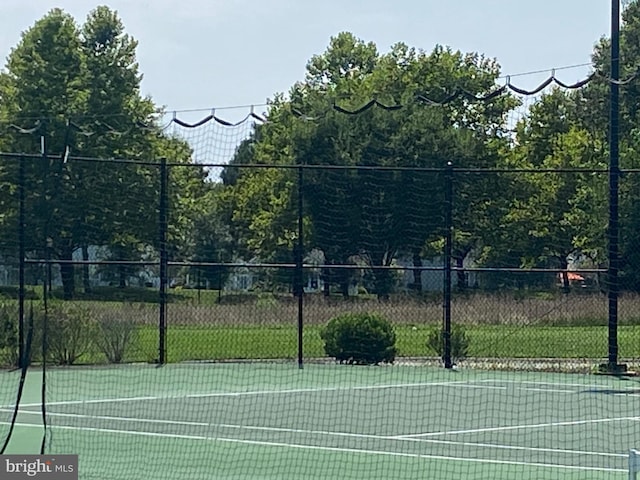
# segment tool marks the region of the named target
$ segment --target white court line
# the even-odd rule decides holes
[[[591,390],[591,393],[598,393],[598,391],[605,391],[612,390],[612,385],[599,385],[575,383],[553,382],[520,381],[514,380],[493,380],[485,379],[483,380],[477,380],[477,382],[486,383],[502,383],[513,384],[536,385],[541,385],[567,387],[583,387],[580,389],[572,390],[545,388],[534,388],[530,387],[526,388],[522,388],[522,390],[555,393],[572,393],[574,394],[584,392],[585,389]],[[628,388],[616,389],[616,393],[612,393],[612,395],[619,396],[640,397],[640,393],[631,393],[640,391],[640,386],[636,388]]]
[[[69,405],[82,404],[105,403],[113,403],[133,401],[150,401],[159,399],[162,397],[146,396],[140,396],[138,397],[124,397],[101,399],[74,400],[70,401],[46,402],[46,406],[53,405]],[[40,407],[42,403],[20,403],[20,407]],[[1,406],[0,408],[5,409],[13,408],[12,405]]]
[[[595,389],[605,389],[607,385],[593,385],[577,383],[547,382],[488,379],[480,379],[478,380],[434,382],[410,383],[375,385],[331,387],[322,387],[278,390],[265,390],[230,392],[220,392],[179,395],[121,397],[47,402],[47,405],[69,405],[151,401],[192,398],[235,397],[241,396],[287,394],[344,391],[375,390],[401,388],[414,388],[430,386],[440,386],[470,388],[482,388],[500,390],[508,390],[506,386],[498,386],[476,385],[480,383],[515,384],[561,386],[569,387],[571,386]],[[540,390],[545,392],[566,393],[579,393],[579,391],[544,389]],[[40,403],[21,404],[22,407],[41,407]],[[13,408],[13,405],[5,405],[0,408]],[[624,393],[618,393],[622,395],[629,395]]]
[[[478,380],[433,382],[389,384],[379,385],[323,387],[276,390],[268,390],[202,393],[181,395],[121,397],[47,402],[47,405],[58,406],[70,405],[153,401],[177,399],[229,397],[254,396],[266,395],[349,391],[373,390],[403,388],[415,388],[433,386],[486,389],[497,390],[507,390],[509,387],[501,386],[476,385],[480,383],[547,385],[556,386],[580,386],[584,388],[603,388],[603,386],[588,385],[575,383],[561,383],[505,380],[482,379]],[[541,389],[542,391],[554,393],[578,393],[578,391]],[[40,403],[21,404],[21,407],[41,407]],[[5,405],[0,408],[12,408],[12,405]]]
[[[635,421],[640,420],[640,417],[636,416],[632,417],[622,417],[601,419],[554,422],[538,424],[526,424],[509,426],[480,428],[475,429],[457,430],[433,432],[395,436],[395,438],[416,438],[437,436],[454,435],[474,433],[481,433],[499,431],[520,430],[555,427],[580,425],[602,423],[608,423],[620,421]]]
[[[589,384],[581,383],[559,382],[530,381],[508,380],[484,379],[474,380],[479,383],[492,383],[534,385],[544,385],[558,387],[581,387],[580,391],[575,389],[574,393],[579,393],[585,389],[598,390],[611,390],[613,385],[601,384]],[[636,388],[629,388],[628,391],[635,391],[640,390],[640,385]]]
[[[465,446],[494,449],[569,454],[573,455],[596,456],[620,458],[627,458],[629,455],[610,453],[578,450],[515,446],[499,444],[492,444],[473,442],[465,442],[382,435],[364,434],[318,430],[296,429],[292,428],[255,426],[227,424],[218,424],[199,422],[145,419],[131,417],[99,416],[75,414],[50,413],[47,415],[60,417],[94,419],[134,423],[146,423],[191,426],[200,426],[229,429],[299,434],[349,438],[386,440],[438,444],[457,446]],[[42,412],[30,411],[23,411],[27,414],[40,415]]]
[[[330,447],[290,443],[261,441],[191,435],[145,432],[100,428],[61,426],[53,426],[50,428],[77,431],[87,431],[103,433],[111,433],[123,435],[132,435],[149,437],[212,441],[253,445],[335,452],[342,453],[353,453],[434,460],[447,460],[461,462],[501,465],[521,466],[568,470],[583,471],[615,472],[628,473],[627,469],[600,467],[577,466],[571,465],[538,463],[534,462],[508,461],[474,458],[437,455],[382,451],[376,450],[350,448]],[[39,425],[19,423],[15,426],[31,428],[43,428]],[[8,424],[8,422],[0,422],[0,424]]]
[[[87,404],[93,404],[123,402],[154,401],[176,399],[231,397],[288,394],[329,392],[344,391],[379,390],[385,389],[408,388],[414,388],[434,386],[457,387],[469,387],[470,382],[466,381],[449,381],[443,382],[406,383],[396,384],[331,387],[303,388],[295,389],[271,390],[243,391],[233,392],[218,392],[178,395],[156,396],[145,396],[123,397],[77,400],[47,402],[47,406],[55,406]],[[21,404],[21,407],[40,407],[42,403],[28,403],[26,404]],[[471,387],[469,388],[506,389],[506,387],[483,386]],[[9,404],[0,408],[13,408]]]
[[[404,388],[415,388],[433,386],[497,390],[509,390],[506,386],[477,385],[477,383],[495,383],[573,386],[582,386],[586,388],[598,388],[594,386],[579,384],[540,382],[483,379],[479,380],[434,382],[410,383],[375,385],[307,388],[276,390],[268,390],[201,393],[181,395],[149,396],[116,397],[108,398],[72,400],[47,402],[47,405],[54,406],[89,404],[114,403],[183,399],[250,396],[307,393],[314,393],[344,391],[359,391]],[[579,393],[579,391],[547,389],[540,389],[539,391],[555,393]],[[21,403],[21,407],[40,407],[42,403]],[[3,405],[0,409],[14,408],[14,405]],[[523,388],[522,390],[538,391],[533,388]]]
[[[456,385],[456,387],[465,388],[481,389],[498,390],[507,390],[508,388],[509,387],[501,386],[496,386],[480,385],[476,385],[469,383],[471,384],[462,384]]]
[[[313,393],[343,391],[354,391],[405,388],[414,388],[436,386],[459,388],[498,390],[506,391],[509,387],[501,386],[478,385],[474,382],[493,382],[493,380],[476,380],[472,381],[457,381],[410,383],[376,385],[308,388],[276,390],[269,390],[203,393],[180,395],[123,397],[77,400],[47,402],[47,406],[56,406],[90,404],[113,403],[183,399],[250,396],[307,393]],[[40,407],[41,403],[22,403],[20,407]],[[10,404],[0,408],[13,408]],[[563,391],[560,393],[576,393],[571,391]]]
[[[592,456],[612,458],[628,458],[629,454],[622,454],[603,452],[581,450],[559,449],[536,447],[514,446],[510,445],[469,442],[450,441],[418,438],[394,438],[397,440],[438,444],[457,446],[464,446],[482,448],[501,450],[508,450],[547,453],[564,454],[586,456]]]
[[[233,429],[280,432],[291,433],[297,433],[309,435],[321,435],[372,439],[402,441],[450,445],[455,446],[467,446],[483,448],[490,448],[508,450],[514,450],[538,452],[570,454],[574,455],[597,456],[620,458],[628,458],[628,454],[620,454],[578,450],[545,448],[516,446],[470,442],[466,442],[442,440],[426,439],[367,434],[360,434],[341,432],[322,431],[276,427],[266,427],[224,424],[217,424],[216,427]]]
[[[181,421],[158,419],[146,419],[131,417],[103,416],[104,415],[89,415],[66,413],[57,413],[47,412],[46,415],[52,417],[104,420],[137,423],[148,423],[172,425],[195,426],[211,426],[210,423],[203,422]],[[43,415],[40,411],[19,410],[19,414]],[[12,413],[14,410],[0,408],[0,412],[5,412]]]
[[[520,390],[527,391],[533,391],[537,392],[554,393],[573,394],[578,393],[578,392],[574,390],[558,389],[540,388],[526,387],[528,388],[523,388]]]

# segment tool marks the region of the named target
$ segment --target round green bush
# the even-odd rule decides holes
[[[397,351],[395,346],[396,336],[392,326],[389,321],[377,314],[367,313],[352,313],[340,315],[331,319],[321,333],[326,354],[342,363],[371,365],[383,362],[390,363],[394,362]]]

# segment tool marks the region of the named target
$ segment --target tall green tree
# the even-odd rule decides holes
[[[74,209],[75,192],[67,187],[67,173],[70,167],[61,161],[68,136],[68,119],[82,112],[86,103],[86,66],[77,25],[72,17],[58,9],[54,9],[23,34],[21,41],[12,51],[7,62],[6,72],[1,73],[3,119],[20,125],[22,119],[32,125],[38,121],[41,127],[32,135],[16,134],[6,140],[7,148],[14,152],[35,153],[42,151],[43,161],[29,161],[27,165],[27,191],[31,192],[27,218],[31,219],[28,228],[29,249],[42,252],[43,256],[58,255],[61,259],[70,260],[73,249],[69,234],[77,222]],[[8,162],[3,165],[3,181],[15,185],[17,166],[16,162]],[[69,274],[70,269],[66,266],[61,269],[67,295],[71,292],[73,281]],[[15,221],[17,203],[10,199],[10,204],[2,207]]]
[[[611,57],[610,38],[602,38],[595,46],[593,54],[593,67],[600,75],[593,81],[574,95],[576,111],[572,119],[579,128],[586,130],[596,142],[608,146],[609,139],[610,83],[608,77],[610,73]],[[620,273],[623,287],[640,292],[640,256],[637,245],[637,239],[640,234],[640,176],[634,173],[621,176],[619,195],[620,237]],[[620,167],[624,169],[636,169],[640,164],[638,145],[640,114],[640,83],[637,79],[620,86],[620,118],[618,139],[620,156]],[[620,77],[627,80],[637,73],[640,50],[640,3],[636,0],[628,3],[622,14],[622,21],[620,35]],[[609,202],[607,189],[593,190],[593,202],[604,207],[598,214],[590,219],[590,223],[601,225],[603,219],[609,218],[605,209]],[[600,233],[601,244],[597,262],[604,266],[607,260],[606,249],[607,240]],[[601,156],[603,165],[608,166],[608,152],[605,148]]]
[[[637,240],[640,235],[640,176],[636,173],[627,173],[620,178],[620,275],[623,288],[640,291],[640,255],[638,251]],[[620,87],[620,113],[619,136],[620,168],[637,169],[640,165],[640,159],[638,138],[640,137],[640,81],[636,80]],[[640,3],[636,0],[628,3],[622,15],[620,46],[620,69],[621,79],[629,78],[638,72],[638,56],[640,52]],[[592,101],[583,103],[592,107],[592,112],[584,112],[582,118],[600,132],[601,137],[608,137],[608,129],[603,127],[608,126],[609,100],[609,83],[601,80],[586,90],[585,98]],[[610,73],[610,40],[605,38],[595,48],[593,58],[594,67],[605,74]]]
[[[460,166],[485,166],[495,164],[499,150],[504,146],[503,132],[506,112],[515,104],[507,96],[489,104],[474,103],[463,96],[445,106],[427,106],[415,101],[419,94],[436,100],[445,98],[458,87],[479,96],[493,90],[499,71],[498,64],[477,54],[465,54],[437,46],[430,54],[398,43],[386,54],[380,54],[373,43],[366,43],[349,33],[342,33],[331,39],[328,49],[308,62],[306,78],[292,87],[289,101],[279,101],[273,105],[269,118],[253,148],[253,159],[258,162],[289,165],[302,164],[324,167],[304,172],[305,216],[309,249],[316,247],[323,251],[328,263],[343,264],[355,256],[364,259],[374,274],[375,290],[381,298],[388,296],[393,284],[388,267],[402,255],[419,255],[428,244],[443,235],[444,174],[433,169],[444,169],[448,161]],[[295,231],[295,215],[291,215],[296,183],[292,170],[279,169],[274,171],[256,170],[237,181],[229,191],[230,197],[253,208],[236,215],[237,222],[244,222],[248,245],[272,235],[290,245]],[[459,178],[457,217],[469,243],[459,250],[462,259],[479,238],[474,230],[474,204],[481,205],[484,200],[471,194],[483,180]],[[373,98],[385,105],[404,105],[399,109],[372,108],[356,115],[347,115],[331,107],[338,104],[343,110],[356,110]],[[342,291],[346,292],[348,277],[341,270]],[[255,254],[272,252],[269,247]],[[401,169],[424,168],[420,172]],[[261,228],[251,230],[261,220]],[[268,211],[268,205],[278,206]]]
[[[66,160],[71,156],[142,159],[153,162],[161,157],[188,162],[191,152],[183,142],[166,137],[155,123],[158,108],[140,93],[141,76],[135,55],[137,42],[126,34],[118,14],[106,7],[97,7],[80,28],[71,16],[59,9],[52,10],[24,33],[19,43],[9,55],[5,69],[0,75],[0,119],[6,124],[38,127],[33,134],[4,134],[4,148],[14,152],[37,153],[44,147],[42,159],[27,162],[27,226],[28,250],[59,260],[65,298],[72,298],[75,290],[75,271],[70,261],[80,248],[86,257],[89,245],[106,246],[114,259],[132,260],[149,246],[157,247],[159,178],[159,169],[152,165],[76,160]],[[6,161],[1,167],[0,182],[7,190],[16,193],[17,162]],[[16,221],[17,205],[14,195],[1,200],[8,237]],[[120,285],[126,282],[127,272],[121,268]],[[85,288],[89,286],[85,271]]]

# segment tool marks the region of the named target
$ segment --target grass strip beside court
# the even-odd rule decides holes
[[[469,357],[515,358],[606,358],[606,330],[601,327],[589,326],[570,327],[548,326],[510,326],[487,325],[466,327],[470,340]],[[243,359],[284,359],[295,358],[297,354],[297,328],[293,325],[271,325],[267,326],[222,326],[210,327],[182,326],[168,327],[167,348],[169,361]],[[427,335],[433,327],[416,327],[401,325],[395,327],[399,356],[410,357],[435,356],[426,346]],[[636,358],[640,350],[640,328],[633,326],[619,327],[620,356]],[[304,330],[304,354],[306,358],[320,358],[325,356],[320,326],[307,326]],[[142,327],[131,354],[153,356],[157,347],[157,331],[152,327]]]

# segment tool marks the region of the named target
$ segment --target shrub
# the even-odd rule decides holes
[[[466,358],[470,342],[465,329],[460,325],[452,325],[450,340],[451,346],[451,353],[452,361],[456,362]],[[440,358],[444,358],[444,330],[437,328],[439,329],[433,329],[429,334],[427,340],[427,348],[437,354]]]
[[[0,300],[0,365],[10,366],[14,366],[18,364],[18,358],[19,354],[18,347],[18,310],[17,303],[5,300]]]
[[[133,321],[122,318],[114,312],[107,312],[97,321],[97,330],[95,338],[95,344],[106,357],[110,363],[119,363],[123,361],[126,352],[129,346],[135,338],[137,331],[136,327]]]
[[[60,303],[51,305],[48,310],[47,337],[46,346],[49,360],[60,365],[72,365],[83,355],[88,352],[93,344],[95,333],[95,324],[92,320],[88,309],[72,304]]]
[[[396,350],[395,344],[396,338],[392,325],[384,318],[377,314],[367,313],[354,314],[350,313],[335,317],[329,321],[325,329],[321,332],[321,336],[325,343],[325,351],[328,356],[333,357],[340,362],[344,362],[352,364],[377,364],[381,362],[391,363],[395,360]]]

